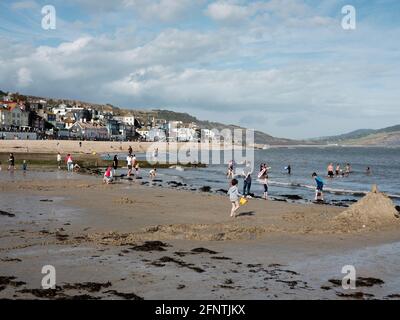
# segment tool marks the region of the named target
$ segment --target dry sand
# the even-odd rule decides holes
[[[324,257],[324,264],[332,256],[363,249],[367,246],[379,246],[399,240],[400,221],[396,218],[376,219],[367,212],[367,220],[359,220],[367,226],[360,228],[354,214],[360,215],[373,203],[392,212],[386,197],[379,194],[372,194],[344,212],[341,208],[319,205],[303,205],[269,201],[253,200],[239,210],[240,216],[235,219],[229,217],[230,204],[227,197],[208,193],[181,191],[163,188],[143,186],[138,183],[103,185],[99,178],[76,175],[65,176],[61,173],[56,172],[47,174],[61,175],[61,179],[35,179],[25,178],[3,181],[0,186],[1,214],[0,281],[0,298],[103,298],[118,299],[122,298],[201,299],[240,299],[347,298],[329,279],[328,267],[317,267],[318,276],[306,274],[310,266],[304,266],[305,261],[315,261],[317,257]],[[40,289],[41,267],[44,263],[57,266],[60,287],[48,296]],[[383,298],[396,293],[387,288],[382,291],[382,285],[374,284],[361,294],[361,298],[375,297]],[[364,276],[377,276],[372,269],[366,269],[367,262],[361,262]],[[341,277],[341,265],[335,266],[338,273],[331,276]],[[360,298],[359,292],[350,298]]]
[[[189,147],[193,149],[199,147],[199,143],[169,143],[137,142],[123,142],[101,141],[82,141],[82,148],[79,144],[79,141],[67,140],[0,140],[0,153],[7,152],[48,153],[54,153],[61,152],[62,154],[69,153],[83,153],[90,154],[94,152],[99,153],[104,153],[127,152],[130,145],[134,152],[152,152],[156,146],[160,152],[165,151],[166,147],[170,151],[174,151],[184,146],[185,150]],[[203,148],[217,150],[221,149],[221,145],[217,144],[206,144],[201,146]],[[236,148],[240,148],[237,145]]]

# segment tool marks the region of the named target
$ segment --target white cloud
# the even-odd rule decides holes
[[[59,28],[63,32],[71,31],[67,40],[60,40],[55,44],[29,45],[29,41],[16,41],[11,37],[0,37],[0,89],[11,90],[23,88],[25,93],[44,96],[67,97],[102,103],[108,102],[126,107],[147,108],[156,107],[178,109],[212,120],[244,124],[285,136],[301,136],[324,135],[325,130],[339,130],[336,124],[361,127],[370,119],[377,118],[377,108],[381,109],[382,121],[395,119],[398,114],[399,51],[396,42],[400,33],[399,29],[386,30],[383,38],[381,29],[362,25],[353,33],[345,33],[340,28],[340,21],[307,6],[301,1],[286,0],[256,1],[229,0],[207,3],[197,17],[203,25],[173,23],[185,16],[187,9],[193,15],[192,4],[187,1],[157,0],[123,0],[114,2],[83,0],[89,11],[99,19],[99,25],[89,18],[89,23],[65,19]],[[139,15],[139,20],[119,21],[121,10]],[[101,28],[105,16],[119,26],[108,30]],[[204,12],[218,23],[212,25],[204,16]],[[316,125],[306,124],[304,119],[316,119]],[[290,131],[293,124],[297,128]],[[200,0],[194,4],[204,3]]]
[[[213,19],[219,21],[226,21],[237,22],[245,19],[249,17],[253,13],[251,9],[247,6],[243,6],[232,3],[225,1],[219,1],[210,4],[206,10],[206,14]]]
[[[27,68],[23,67],[19,69],[17,73],[18,81],[17,86],[20,87],[25,87],[29,86],[32,82],[31,71]]]
[[[40,7],[39,6],[36,2],[37,1],[30,0],[26,0],[24,1],[17,1],[13,3],[12,2],[11,8],[15,10],[16,10],[35,9]]]

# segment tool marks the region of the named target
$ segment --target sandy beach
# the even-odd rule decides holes
[[[144,153],[148,151],[151,153],[156,146],[160,152],[167,150],[172,151],[178,150],[182,147],[195,149],[200,147],[198,143],[187,142],[171,143],[137,142],[132,142],[124,141],[120,142],[110,141],[82,141],[82,146],[80,146],[78,140],[0,140],[0,153],[20,152],[35,153],[52,153],[57,154],[57,152],[66,153],[73,153],[77,154],[81,153],[85,154],[100,153],[110,153],[127,152],[128,148],[132,147],[133,152],[139,152]],[[223,145],[215,143],[211,143],[209,144],[201,144],[201,148],[216,150],[223,149]],[[240,146],[235,146],[235,148],[240,148]]]
[[[384,220],[350,226],[337,218],[346,209],[327,205],[301,204],[253,199],[239,211],[240,217],[229,218],[230,204],[227,196],[208,192],[181,190],[175,187],[161,188],[158,182],[130,181],[121,180],[112,185],[103,185],[99,177],[77,174],[54,170],[33,170],[24,175],[18,171],[13,175],[4,171],[0,173],[1,230],[0,263],[0,298],[19,299],[286,299],[394,299],[399,297],[398,261],[400,220]],[[57,272],[57,287],[53,290],[41,290],[41,270],[44,265],[53,265]],[[345,290],[341,288],[342,267],[351,264],[357,269],[357,290]]]

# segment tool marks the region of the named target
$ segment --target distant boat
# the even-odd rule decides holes
[[[266,150],[270,148],[270,146],[269,145],[265,145],[261,148],[264,150]]]

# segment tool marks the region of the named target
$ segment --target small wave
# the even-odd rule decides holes
[[[369,191],[352,190],[348,189],[333,188],[325,187],[324,192],[335,194],[346,194],[356,196],[362,196],[366,195]],[[298,183],[287,183],[283,182],[273,181],[269,180],[269,185],[273,186],[277,186],[291,188],[298,188],[314,190],[316,186],[304,184]],[[400,195],[396,194],[387,194],[388,197],[396,199],[400,199]]]

